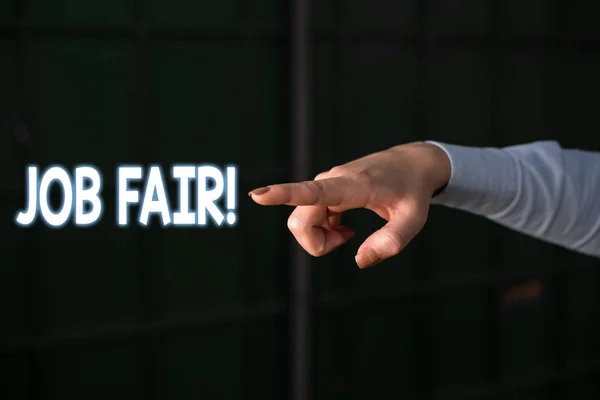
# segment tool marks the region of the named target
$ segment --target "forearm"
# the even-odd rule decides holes
[[[590,255],[600,257],[600,153],[587,152],[579,150],[562,149],[556,142],[539,142],[500,149],[465,147],[430,141],[447,153],[451,166],[451,175],[447,186],[433,199],[433,203],[470,212],[487,218],[507,227],[534,237]]]

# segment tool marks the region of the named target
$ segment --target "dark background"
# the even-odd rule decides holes
[[[434,207],[425,230],[402,255],[363,272],[353,263],[357,245],[383,223],[370,211],[349,212],[346,224],[355,228],[359,237],[337,252],[317,260],[303,255],[286,229],[289,208],[261,208],[243,196],[250,189],[272,183],[309,178],[335,165],[404,142],[431,139],[472,146],[502,146],[544,139],[559,140],[563,146],[599,150],[600,30],[596,1],[373,0],[367,1],[186,0],[14,1],[0,1],[0,315],[0,399],[286,399],[494,399],[599,399],[600,272],[597,261],[521,235],[460,211]],[[119,163],[237,163],[240,175],[239,222],[236,228],[166,229],[117,229],[114,217],[114,173]],[[12,220],[24,201],[24,166],[31,161],[40,165],[90,163],[99,167],[105,180],[105,214],[99,225],[86,229],[17,228]],[[506,304],[503,297],[511,286],[534,278],[543,283],[540,296]]]

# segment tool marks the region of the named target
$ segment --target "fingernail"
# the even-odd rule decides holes
[[[378,263],[382,261],[378,254],[371,248],[366,248],[358,253],[355,257],[356,262],[360,269],[364,269],[373,266]]]
[[[268,187],[261,187],[263,188],[258,188],[248,193],[249,196],[257,195],[261,195],[269,191],[271,189]]]

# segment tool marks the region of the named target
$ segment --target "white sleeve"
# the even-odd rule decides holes
[[[433,199],[432,203],[458,209],[485,217],[513,230],[589,255],[600,257],[600,153],[571,149],[563,149],[557,142],[546,141],[501,148],[475,148],[428,141],[444,150],[448,156],[452,167],[451,177],[447,186]]]

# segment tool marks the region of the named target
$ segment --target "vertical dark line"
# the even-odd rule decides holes
[[[498,283],[492,283],[488,289],[488,297],[486,329],[487,342],[486,361],[486,379],[491,386],[500,380],[502,358],[501,317],[500,312],[501,308],[502,288]],[[501,38],[500,21],[500,2],[496,0],[491,0],[490,15],[491,32],[493,39],[493,48],[486,49],[488,55],[490,86],[490,115],[489,136],[492,141],[500,141],[500,134],[498,112],[498,91],[500,75],[500,51],[497,44]],[[487,262],[492,270],[498,274],[502,273],[504,244],[502,237],[495,227],[490,226],[488,254]]]
[[[144,24],[145,20],[146,4],[144,0],[134,0],[132,14],[135,33],[133,44],[134,64],[133,90],[134,112],[133,130],[134,134],[130,143],[130,149],[138,149],[134,155],[137,161],[143,164],[149,163],[156,154],[151,129],[152,124],[148,120],[148,116],[153,115],[149,106],[149,86],[150,82],[148,64],[150,60],[148,54],[149,40]],[[136,225],[135,230],[137,237],[138,252],[137,263],[139,282],[141,314],[141,324],[149,324],[156,316],[160,299],[157,292],[156,283],[156,275],[158,260],[151,221],[148,228],[144,229]],[[150,335],[144,335],[139,343],[144,399],[158,399],[157,349],[156,340]]]
[[[551,312],[550,319],[551,340],[549,348],[554,366],[559,371],[567,367],[567,338],[569,321],[567,304],[568,274],[555,274],[551,279],[550,308]],[[556,34],[559,39],[559,46],[552,55],[556,64],[550,71],[554,76],[547,78],[548,85],[552,86],[552,92],[553,97],[551,113],[547,119],[548,125],[554,127],[554,133],[559,141],[566,132],[566,122],[564,116],[565,106],[565,72],[564,68],[566,55],[563,51],[566,6],[565,1],[557,0],[555,15]],[[548,387],[549,398],[556,399],[567,398],[565,389],[568,383],[551,383]],[[560,267],[561,263],[568,262],[562,249],[553,249],[557,254],[553,259],[554,267]]]
[[[27,99],[26,74],[25,67],[26,69],[26,50],[27,46],[26,41],[26,34],[25,27],[27,12],[27,0],[14,0],[15,15],[19,22],[18,46],[16,47],[17,53],[17,103],[18,118],[21,123],[29,123],[28,118],[28,105],[26,99]]]
[[[240,0],[239,8],[240,22],[245,28],[240,50],[244,58],[243,63],[245,71],[250,73],[238,73],[242,90],[241,102],[243,125],[249,131],[244,135],[242,140],[251,140],[255,137],[257,127],[256,96],[260,91],[256,84],[256,79],[248,78],[256,75],[258,71],[257,58],[254,52],[257,48],[257,42],[251,34],[249,28],[253,26],[252,15],[254,2],[247,0]],[[245,324],[242,334],[243,362],[243,397],[249,399],[261,397],[257,383],[257,375],[261,366],[260,353],[257,348],[257,340],[260,334],[253,329],[254,324]],[[244,265],[243,272],[242,287],[244,306],[251,307],[255,305],[257,301],[256,269],[253,262]],[[246,239],[243,243],[242,252],[252,257],[254,253],[253,248],[256,243]],[[241,224],[242,238],[252,238],[252,224]],[[247,143],[244,148],[251,148],[253,144]]]
[[[294,181],[310,180],[311,164],[310,120],[309,112],[310,104],[310,57],[311,57],[309,24],[310,12],[310,0],[292,0],[290,17],[291,21],[291,40],[290,44],[291,58],[291,116],[293,140],[292,148],[293,176]],[[290,400],[307,400],[311,398],[311,354],[312,350],[311,285],[310,260],[306,253],[293,243],[292,247],[291,284],[290,290],[291,344],[291,373]]]
[[[568,275],[557,274],[552,278],[550,331],[551,335],[550,350],[552,357],[552,362],[557,370],[562,370],[567,367],[568,355],[568,300],[567,296],[568,286]],[[558,75],[547,78],[550,86],[554,81],[553,94],[555,100],[551,103],[554,108],[550,111],[552,116],[547,118],[549,125],[554,126],[557,139],[561,139],[566,132],[565,109],[565,55],[563,48],[565,43],[563,34],[566,20],[566,2],[562,0],[557,0],[555,16],[556,34],[559,39],[559,44],[554,54],[555,67],[549,72]],[[568,383],[561,384],[550,384],[548,388],[549,398],[558,399],[568,398],[566,387]],[[553,258],[555,268],[567,261],[563,250],[555,249],[558,253],[558,257]]]
[[[414,384],[411,390],[416,398],[425,399],[430,398],[434,391],[433,385],[432,350],[434,343],[431,326],[432,314],[432,298],[414,294],[412,303],[411,322],[413,329],[414,342],[413,357],[414,372],[413,379]],[[416,48],[416,70],[415,127],[418,140],[423,140],[426,133],[426,85],[427,59],[429,47],[428,15],[429,9],[429,1],[423,0],[418,2],[417,16],[418,22]],[[424,251],[423,247],[418,247],[417,251],[413,274],[415,282],[422,282],[431,279],[431,259],[428,255],[428,251]],[[428,240],[424,237],[428,233],[424,231],[420,233],[419,241],[424,247]]]
[[[27,282],[27,290],[28,334],[31,341],[37,336],[42,334],[42,325],[43,261],[40,255],[40,229],[36,227],[29,227],[24,234],[23,254],[22,260]],[[18,114],[14,129],[27,129],[30,138],[31,132],[31,106],[29,97],[30,79],[28,68],[28,58],[27,53],[29,40],[26,26],[27,14],[27,0],[15,0],[14,4],[16,16],[19,22],[19,29],[18,44],[16,48],[17,64],[17,108]],[[28,398],[32,400],[38,400],[44,397],[42,385],[42,379],[39,355],[32,346],[28,354],[29,374]],[[30,142],[20,143],[20,153],[22,164],[22,171],[23,193],[25,193],[26,171],[27,164],[32,163],[35,157]]]

